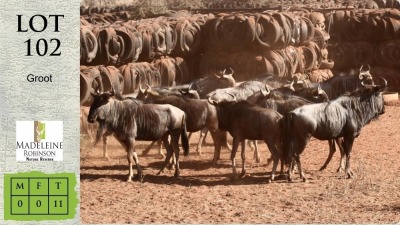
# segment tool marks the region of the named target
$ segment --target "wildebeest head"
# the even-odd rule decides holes
[[[385,108],[384,103],[382,92],[386,90],[387,86],[387,82],[384,78],[380,77],[379,78],[384,82],[380,85],[379,85],[371,84],[373,85],[365,84],[363,81],[362,84],[364,87],[363,92],[365,93],[364,98],[368,99],[370,98],[374,98],[374,100],[370,102],[373,104],[370,106],[374,108],[375,109],[371,111],[375,113],[375,118],[377,118],[377,117],[385,112]]]
[[[206,77],[200,79],[196,81],[190,85],[189,89],[197,90],[200,96],[200,98],[207,98],[206,96],[211,92],[217,89],[227,88],[229,87],[233,87],[236,85],[236,81],[233,77],[233,73],[234,73],[233,69],[229,68],[230,72],[226,74],[226,69],[217,71],[217,72]]]
[[[111,98],[114,94],[114,89],[112,88],[113,89],[109,92],[99,93],[100,92],[95,93],[91,92],[91,94],[93,98],[94,99],[89,111],[88,120],[89,123],[95,123],[93,122],[98,121],[100,122],[105,120],[106,119],[106,115],[108,114],[110,109],[109,105],[112,98]]]
[[[363,65],[360,67],[359,76],[360,81],[367,85],[374,85],[373,79],[371,74],[370,71],[371,68],[370,67],[368,63],[367,66],[367,70],[363,69]]]
[[[319,84],[315,89],[315,87],[299,89],[295,91],[295,95],[299,96],[305,99],[309,100],[313,102],[325,102],[329,101],[328,95],[326,93],[321,87]]]

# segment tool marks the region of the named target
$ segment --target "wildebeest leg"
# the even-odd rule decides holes
[[[292,182],[293,178],[293,173],[294,161],[293,157],[291,158],[290,159],[288,171],[288,181],[291,182]]]
[[[302,178],[303,182],[307,182],[307,178],[306,178],[302,168],[300,160],[300,156],[299,154],[295,154],[294,157],[295,161],[296,159],[297,166],[299,170],[300,178],[301,180]]]
[[[343,147],[344,143],[343,138],[338,138],[337,137],[336,142],[339,148],[340,152],[341,155],[339,169],[338,167],[337,172],[341,172],[344,171],[345,167],[344,169],[345,165],[344,166],[345,162],[345,158],[344,145]]]
[[[275,145],[275,140],[270,139],[266,139],[264,140],[267,145],[273,159],[273,166],[271,174],[271,177],[269,181],[270,182],[274,180],[277,166],[279,162],[280,156],[279,152]]]
[[[127,181],[130,182],[133,176],[133,167],[132,169],[133,161],[134,161],[137,167],[138,175],[138,179],[141,180],[143,179],[142,170],[139,164],[139,161],[136,153],[134,143],[135,145],[135,141],[133,138],[129,138],[131,139],[125,142],[126,146],[128,159],[129,165],[129,176]]]
[[[202,151],[201,150],[203,142],[204,142],[205,136],[208,130],[209,129],[205,128],[201,130],[200,131],[200,135],[199,140],[197,146],[197,151],[198,155],[202,155]]]
[[[228,132],[226,131],[221,131],[221,144],[222,144],[230,151],[232,151],[232,147],[229,144],[227,138]],[[220,155],[218,155],[218,159],[220,159]]]
[[[258,150],[258,144],[257,140],[253,140],[254,146],[254,158],[255,158],[257,163],[260,163],[261,162],[261,158]]]
[[[162,139],[158,139],[160,140],[154,141],[147,147],[146,148],[142,153],[143,156],[147,156],[149,152],[152,148],[156,142],[157,142],[157,143],[159,146],[159,156],[160,154],[161,158],[165,158],[165,155],[162,150]]]
[[[354,175],[350,168],[350,157],[353,144],[354,140],[354,137],[346,137],[348,138],[344,138],[344,143],[343,143],[345,155],[346,157],[346,163],[345,170],[347,178],[353,178],[354,176]]]
[[[245,148],[246,146],[245,141],[243,142],[242,143],[241,155],[242,163],[242,171],[240,176],[241,178],[245,177],[246,173],[245,166]]]
[[[167,153],[166,157],[162,166],[160,170],[157,174],[158,175],[162,172],[163,172],[165,168],[168,164],[173,154],[173,150],[169,143],[168,139],[168,135],[170,134],[164,134],[162,138],[163,143],[166,149]]]
[[[235,160],[236,153],[239,145],[240,141],[238,138],[234,138],[233,141],[233,146],[231,154],[232,174],[233,172],[232,178],[233,180],[237,179],[236,165]]]
[[[330,162],[336,150],[335,143],[333,139],[329,139],[331,140],[328,140],[329,149],[329,153],[328,157],[323,166],[319,169],[320,171],[325,170],[327,166]]]
[[[152,148],[156,142],[157,141],[152,141],[150,145],[147,147],[146,148],[142,153],[143,156],[147,156],[149,152]]]
[[[179,160],[179,153],[180,149],[179,148],[179,144],[180,130],[177,131],[179,132],[175,132],[175,131],[171,133],[171,143],[174,153],[175,157],[175,172],[174,176],[177,177],[179,177],[180,173]]]
[[[214,155],[212,163],[212,166],[214,166],[216,165],[219,158],[222,143],[222,139],[223,131],[217,130],[215,131],[210,131],[210,132],[212,136],[213,141],[214,139]]]
[[[110,160],[110,159],[107,152],[107,147],[109,134],[107,132],[103,134],[103,157],[105,157],[109,162]]]

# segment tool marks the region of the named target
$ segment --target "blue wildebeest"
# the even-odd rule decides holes
[[[164,88],[153,88],[152,91],[156,91],[160,96],[165,96],[172,95],[181,96],[186,98],[199,99],[205,99],[208,94],[216,89],[232,87],[236,84],[235,80],[232,76],[234,72],[233,69],[229,68],[230,73],[226,73],[226,69],[218,71],[215,73],[205,77],[192,81],[191,83],[177,86]],[[207,132],[207,128],[204,128],[200,134],[199,141],[197,147],[197,152],[201,152],[202,143],[205,138]],[[143,155],[149,154],[148,153],[155,142],[153,142],[143,151]],[[225,138],[221,133],[221,143],[226,144]],[[159,152],[162,157],[163,155],[160,144]],[[143,93],[146,91],[140,87],[139,91]],[[191,137],[192,131],[189,135],[189,139]]]
[[[186,113],[186,123],[187,131],[191,132],[195,132],[207,128],[210,132],[214,141],[214,146],[220,145],[220,137],[224,133],[218,130],[218,122],[216,110],[214,106],[207,102],[207,100],[187,98],[181,96],[171,95],[166,96],[162,95],[155,91],[149,86],[144,90],[140,90],[137,98],[147,103],[160,104],[169,104],[174,106],[182,110]],[[201,155],[201,150],[202,149],[198,148],[198,154]],[[202,141],[200,139],[199,143]]]
[[[266,109],[249,103],[245,101],[239,101],[237,102],[234,101],[230,102],[224,102],[216,104],[218,119],[218,124],[220,129],[228,131],[233,138],[233,143],[231,156],[233,175],[234,180],[236,177],[236,168],[235,157],[239,143],[244,141],[245,139],[256,140],[264,140],[270,150],[273,160],[273,167],[270,181],[274,180],[277,165],[280,159],[282,160],[283,155],[281,151],[281,127],[282,115],[272,109]],[[241,176],[246,175],[245,166],[245,145],[242,145],[242,150],[241,154],[242,160],[242,169]]]
[[[353,92],[364,87],[362,84],[369,85],[374,85],[373,78],[370,72],[370,67],[371,66],[367,65],[367,69],[362,69],[365,67],[361,66],[359,70],[356,74],[346,75],[343,74],[332,77],[329,79],[320,83],[305,83],[300,85],[308,88],[315,88],[319,86],[325,91],[329,99],[332,100],[342,95],[347,92]],[[329,144],[329,154],[327,159],[323,166],[319,169],[324,171],[331,160],[333,156],[336,151],[335,143],[330,141]],[[336,142],[339,148],[341,156],[340,164],[337,170],[339,172],[343,170],[344,164],[344,149],[340,146],[342,146],[343,138],[337,138]]]
[[[177,89],[174,87],[169,87],[151,88],[148,84],[148,89],[150,88],[154,94],[155,93],[158,96],[164,96],[162,97],[173,96],[179,98],[200,99],[199,95],[196,90],[192,90],[187,88]],[[149,152],[156,142],[159,146],[159,154],[163,159],[165,156],[162,150],[162,141],[161,139],[157,141],[153,141],[144,151],[143,149],[142,155],[146,156]],[[143,100],[144,97],[143,97],[147,89],[143,89],[140,85],[139,87],[139,92],[137,95],[137,99]],[[190,138],[191,134],[190,132],[189,137]]]
[[[369,85],[373,85],[373,78],[370,72],[370,67],[368,64],[368,69],[364,70],[362,65],[357,75],[343,75],[345,74],[334,76],[320,83],[305,83],[300,85],[311,88],[315,88],[319,86],[325,91],[329,99],[332,100],[338,97],[347,92],[352,92],[363,87],[362,83]]]
[[[207,97],[209,103],[215,105],[225,102],[233,102],[238,101],[245,100],[256,92],[260,91],[265,91],[268,86],[264,83],[260,81],[247,81],[242,83],[237,86],[228,88],[218,89],[208,94]],[[215,165],[220,157],[220,151],[221,147],[218,145],[214,153],[213,165]],[[258,162],[260,161],[260,157],[257,151],[255,153],[257,161]]]
[[[277,111],[284,116],[285,116],[291,111],[301,106],[314,103],[327,102],[328,98],[326,94],[319,86],[316,88],[305,88],[298,90],[294,90],[292,86],[287,87],[283,87],[272,90],[266,87],[266,91],[261,91],[257,92],[248,98],[246,101],[264,108],[269,108],[273,109]],[[272,160],[272,158],[267,159],[268,165]],[[330,147],[332,143],[334,145],[333,141],[329,141]],[[286,147],[286,143],[283,143],[283,148]],[[282,126],[285,126],[284,122]],[[285,131],[285,129],[282,130]]]
[[[180,136],[184,151],[184,155],[188,155],[189,151],[189,147],[186,130],[186,115],[182,110],[170,105],[161,105],[143,104],[135,99],[131,98],[121,99],[114,98],[114,91],[96,94],[92,93],[94,100],[90,108],[88,118],[88,122],[93,123],[96,121],[100,124],[98,130],[96,137],[96,144],[102,136],[105,141],[109,135],[113,134],[116,139],[120,142],[127,152],[127,156],[129,165],[129,176],[127,181],[131,181],[133,174],[132,166],[134,161],[136,164],[138,172],[138,178],[142,180],[142,172],[135,149],[135,140],[152,141],[162,139],[167,151],[167,156],[163,166],[159,173],[163,170],[174,152],[176,157],[175,172],[175,176],[179,176],[179,147],[178,143]],[[169,135],[171,138],[171,146],[168,140]]]
[[[287,135],[283,138],[285,142],[289,142],[289,149],[283,149],[286,161],[289,165],[289,180],[292,180],[292,168],[295,159],[299,169],[300,177],[303,181],[307,181],[302,169],[300,160],[300,156],[312,136],[320,140],[325,140],[343,138],[342,146],[344,150],[345,164],[345,173],[348,178],[353,177],[353,173],[350,168],[350,156],[354,140],[360,133],[362,128],[372,120],[378,118],[378,116],[384,113],[384,105],[382,92],[387,86],[386,80],[382,79],[385,84],[381,86],[373,85],[366,85],[361,89],[357,90],[351,94],[347,94],[325,103],[320,103],[302,106],[289,113],[285,120],[287,120]]]

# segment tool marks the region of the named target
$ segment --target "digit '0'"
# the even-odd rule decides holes
[[[36,201],[36,206],[39,207],[41,207],[41,201],[39,200]]]
[[[18,208],[19,207],[22,207],[23,203],[22,200],[19,200],[17,203]]]

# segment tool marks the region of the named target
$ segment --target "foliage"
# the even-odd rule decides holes
[[[143,18],[150,17],[154,15],[166,13],[168,9],[167,1],[163,0],[138,0],[133,6],[131,12],[132,16],[137,19],[138,18]]]

